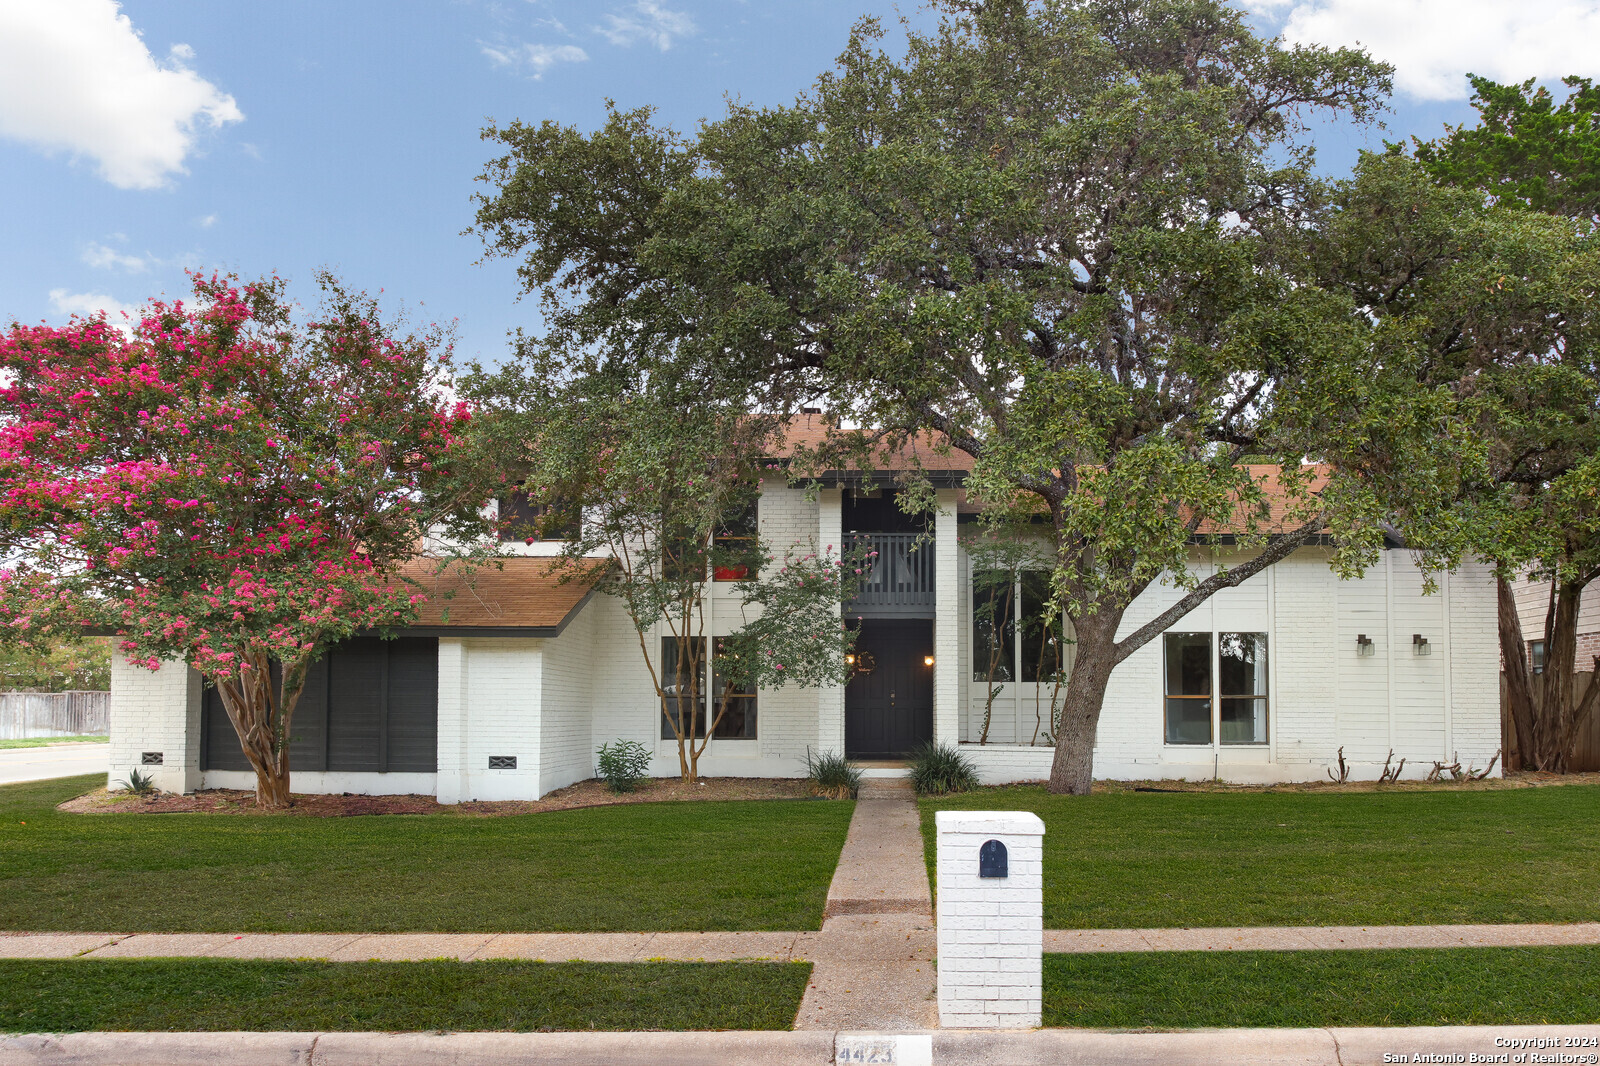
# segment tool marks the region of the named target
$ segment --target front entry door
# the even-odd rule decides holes
[[[933,668],[924,660],[932,655],[932,622],[928,620],[863,620],[856,644],[858,663],[871,662],[870,673],[858,669],[847,684],[845,700],[846,756],[857,759],[897,759],[906,757],[915,747],[933,738]]]

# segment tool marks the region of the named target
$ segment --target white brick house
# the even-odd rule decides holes
[[[1341,746],[1356,778],[1376,778],[1389,750],[1406,759],[1405,776],[1423,775],[1436,760],[1488,765],[1500,740],[1494,582],[1487,568],[1474,564],[1438,577],[1438,593],[1423,596],[1423,578],[1405,550],[1387,550],[1364,578],[1342,582],[1329,570],[1327,548],[1306,547],[1242,585],[1217,595],[1116,668],[1106,700],[1094,760],[1096,777],[1121,779],[1211,778],[1250,783],[1322,779]],[[485,571],[451,601],[430,602],[418,627],[396,642],[360,641],[333,650],[313,677],[295,720],[294,787],[298,792],[427,793],[442,800],[533,798],[593,775],[595,748],[624,737],[653,747],[656,775],[677,774],[676,745],[664,725],[632,626],[617,601],[551,577],[547,545],[533,545],[499,571]],[[865,760],[889,759],[924,738],[959,743],[989,783],[1046,777],[1053,749],[1045,746],[1052,683],[1038,680],[1027,581],[1017,582],[1013,618],[998,629],[973,617],[987,587],[958,539],[959,471],[943,472],[931,544],[908,556],[889,491],[840,478],[811,496],[779,479],[766,481],[757,512],[761,535],[780,555],[787,545],[840,548],[851,535],[871,533],[882,550],[878,579],[844,613],[863,618],[858,673],[844,688],[762,690],[735,729],[713,738],[699,766],[706,776],[800,776],[809,752],[840,751]],[[142,766],[161,788],[249,787],[254,783],[226,719],[194,673],[174,664],[153,672],[117,661],[112,682],[111,780]],[[739,624],[735,582],[713,582],[706,631],[714,636]],[[1178,594],[1159,585],[1137,600],[1122,624],[1126,633],[1154,615]],[[992,660],[998,660],[988,743],[979,744]],[[1195,564],[1203,573],[1220,560],[1197,546]]]

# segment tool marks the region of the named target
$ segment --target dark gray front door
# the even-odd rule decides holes
[[[905,757],[912,749],[932,738],[933,668],[924,661],[932,654],[932,622],[927,620],[863,619],[856,647],[859,661],[870,656],[871,672],[857,671],[846,686],[846,756],[859,759],[896,759]]]

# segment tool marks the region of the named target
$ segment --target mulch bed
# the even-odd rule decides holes
[[[164,793],[143,797],[100,788],[58,805],[58,809],[70,813],[195,813],[268,816],[335,817],[401,814],[442,814],[493,817],[621,804],[702,800],[814,799],[809,781],[803,779],[703,778],[693,787],[675,779],[646,779],[633,793],[613,794],[602,780],[591,779],[555,791],[538,801],[474,801],[448,806],[427,795],[294,794],[294,806],[282,812],[256,809],[252,790],[210,789],[187,795]]]

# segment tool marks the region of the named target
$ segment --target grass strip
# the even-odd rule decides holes
[[[1044,919],[1047,928],[1102,928],[1560,922],[1600,920],[1600,786],[1571,786],[1490,791],[1366,793],[1164,793],[1098,792],[1087,797],[1053,796],[1040,786],[1015,786],[921,802],[930,873],[934,854],[933,811],[944,809],[1035,811],[1044,821]]]
[[[0,1032],[144,1031],[473,1031],[789,1029],[792,1025],[811,970],[810,963],[550,963],[509,960],[339,963],[305,960],[152,959],[148,960],[0,960]]]
[[[362,931],[379,932],[773,930],[817,929],[854,806],[849,801],[758,801],[647,803],[511,816],[395,815],[315,819],[182,814],[63,814],[54,805],[104,782],[103,775],[0,787],[0,929],[48,931]]]
[[[1551,947],[1547,948],[1503,948],[1052,954],[1044,956],[1043,1020],[1046,1026],[1125,1029],[1176,1029],[1214,1027],[1285,1027],[1582,1024],[1600,1021],[1600,947]]]
[[[68,743],[99,743],[108,744],[110,738],[105,735],[74,735],[70,736],[0,739],[0,750],[40,747]]]

